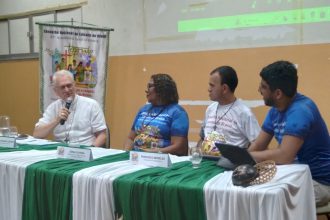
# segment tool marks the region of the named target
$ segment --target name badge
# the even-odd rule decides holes
[[[130,151],[130,159],[131,163],[136,165],[137,164],[141,165],[145,165],[153,167],[164,167],[166,168],[171,166],[171,162],[168,154],[157,153],[153,153],[137,151]]]
[[[92,152],[91,149],[87,148],[75,148],[60,146],[58,146],[57,149],[57,158],[61,158],[77,160],[82,161],[89,161],[93,160]]]
[[[0,137],[0,147],[7,148],[17,148],[16,143],[16,139],[15,137],[1,136]]]

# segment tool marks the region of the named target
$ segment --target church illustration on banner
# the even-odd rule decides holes
[[[52,74],[59,70],[65,69],[71,72],[74,78],[77,88],[94,88],[97,83],[97,66],[96,57],[92,55],[92,50],[88,48],[77,47],[68,45],[70,46],[64,46],[64,52],[59,51],[56,47],[54,52],[50,54],[52,57],[52,68],[53,72],[50,76],[50,81],[52,84]]]

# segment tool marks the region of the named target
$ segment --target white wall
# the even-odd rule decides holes
[[[117,55],[144,54],[157,53],[216,50],[238,48],[247,48],[291,45],[325,43],[330,43],[330,0],[230,0],[144,0],[29,0],[0,0],[0,15],[25,12],[53,7],[88,2],[82,6],[82,22],[116,29],[111,33],[110,46],[110,55]],[[178,32],[178,21],[190,19],[220,17],[254,14],[266,12],[313,8],[328,7],[323,13],[307,15],[311,16],[320,16],[324,18],[324,22],[258,26],[251,27],[201,31]],[[68,13],[59,18],[70,20],[71,15]],[[236,22],[247,22],[240,19]]]
[[[118,55],[141,54],[145,53],[144,42],[144,23],[143,0],[89,0],[87,5],[83,7],[83,22],[95,24],[101,27],[105,27],[114,28],[115,31],[110,33],[110,49],[109,53],[112,55]]]
[[[324,10],[325,14],[315,14],[311,16],[323,16],[327,18],[327,22],[281,25],[258,27],[203,31],[198,31],[178,33],[178,21],[187,19],[230,16],[276,11],[281,11],[307,8],[330,7],[330,0],[269,0],[265,1],[249,0],[242,1],[236,0],[209,0],[205,1],[199,0],[188,0],[184,1],[170,0],[89,0],[87,5],[83,7],[83,18],[85,22],[114,28],[116,30],[111,34],[110,49],[110,54],[115,55],[140,54],[175,52],[191,51],[214,50],[224,49],[278,46],[321,43],[330,43],[330,10]]]

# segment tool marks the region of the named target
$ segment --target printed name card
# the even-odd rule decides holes
[[[136,151],[130,151],[130,160],[132,163],[133,164],[145,165],[155,167],[166,167],[166,168],[171,166],[171,162],[168,154],[159,153],[155,153]]]
[[[58,146],[57,149],[57,158],[61,158],[77,160],[82,161],[89,161],[93,160],[92,152],[91,149],[87,148],[74,148],[70,147]]]
[[[17,148],[16,143],[16,139],[15,137],[1,136],[0,137],[0,147],[9,148]]]

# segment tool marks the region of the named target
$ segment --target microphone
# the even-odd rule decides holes
[[[72,97],[68,97],[66,101],[65,108],[68,109],[70,108],[72,101]],[[65,119],[61,119],[60,122],[61,125],[64,125],[65,121]]]

